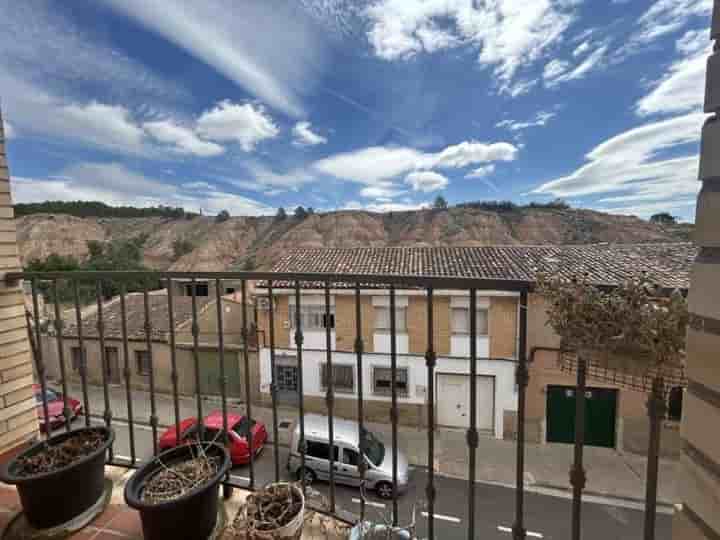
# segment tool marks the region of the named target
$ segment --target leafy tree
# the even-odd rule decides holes
[[[304,220],[308,215],[308,213],[303,206],[298,206],[294,211],[294,218],[298,220]]]
[[[446,209],[448,208],[448,204],[444,197],[440,195],[438,195],[435,199],[433,204],[433,208],[436,209]]]
[[[191,252],[195,249],[194,245],[190,240],[178,238],[174,240],[172,245],[174,258],[176,260],[187,254]]]
[[[229,220],[230,219],[230,215],[228,211],[227,210],[223,210],[217,214],[215,218],[215,222],[217,223],[221,223]]]
[[[669,225],[677,223],[676,217],[672,216],[669,212],[661,212],[654,214],[650,217],[650,222],[665,225]]]
[[[277,212],[275,218],[277,221],[281,221],[286,219],[287,218],[287,214],[284,208],[280,207]]]
[[[187,212],[181,207],[160,206],[154,207],[111,206],[99,201],[46,201],[39,203],[19,203],[14,206],[16,216],[22,216],[40,213],[59,214],[66,214],[78,217],[110,217],[127,218],[150,217],[162,217],[176,219],[198,215]]]
[[[315,212],[313,207],[308,207],[307,210],[307,214],[310,215],[314,215]]]

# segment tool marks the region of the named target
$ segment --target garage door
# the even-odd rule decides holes
[[[585,445],[615,448],[617,395],[617,389],[587,388],[585,404]],[[547,386],[547,442],[575,443],[575,388],[568,386]]]
[[[220,395],[220,364],[219,353],[215,351],[200,351],[198,354],[199,358],[201,391],[202,394],[211,395]],[[235,398],[242,398],[244,393],[241,384],[240,364],[238,354],[234,352],[226,351],[224,357],[224,367],[227,380],[226,388],[228,397]]]
[[[437,403],[438,424],[443,426],[460,427],[470,427],[470,376],[453,374],[438,374],[436,403]],[[486,376],[476,376],[477,394],[477,426],[479,430],[494,431],[494,378]]]

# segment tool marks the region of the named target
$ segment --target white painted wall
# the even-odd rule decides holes
[[[470,335],[451,335],[451,356],[470,357]],[[490,356],[489,349],[489,336],[483,336],[481,337],[476,337],[476,350],[477,358],[486,358]]]
[[[373,337],[373,351],[379,353],[391,353],[391,341],[389,332],[381,332],[375,331]],[[409,338],[407,333],[396,333],[396,352],[399,354],[407,354],[409,350]]]
[[[322,330],[303,330],[303,350],[308,349],[315,349],[326,350],[326,333],[324,329]],[[336,334],[335,330],[331,330],[331,349],[335,349],[336,345]],[[295,330],[289,330],[289,343],[295,343]]]
[[[503,420],[503,410],[517,411],[517,394],[515,386],[515,363],[502,360],[477,360],[477,375],[490,375],[495,377],[495,438],[502,438]],[[427,370],[424,358],[420,355],[398,354],[397,359],[397,367],[408,367],[408,397],[398,397],[399,402],[421,404],[427,402]],[[320,365],[326,361],[326,352],[317,350],[308,350],[303,353],[303,379],[305,395],[323,397],[325,393],[320,384]],[[376,354],[366,353],[363,357],[363,399],[371,400],[390,401],[390,396],[374,395],[372,385],[372,366],[390,367],[390,357],[386,354]],[[469,374],[470,366],[468,359],[439,357],[437,363],[435,372]],[[260,353],[260,378],[261,392],[268,393],[271,380],[270,359],[269,348],[261,348]],[[336,352],[332,353],[333,363],[356,366],[356,356],[352,352]],[[276,350],[276,354],[294,355],[294,350]],[[442,399],[442,395],[436,395],[436,400]],[[357,387],[352,395],[357,396]],[[338,396],[349,395],[338,392]],[[357,372],[354,379],[357,383]]]

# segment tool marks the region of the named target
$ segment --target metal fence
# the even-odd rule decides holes
[[[341,287],[354,291],[355,340],[354,347],[358,380],[356,395],[360,448],[364,448],[364,402],[362,374],[364,347],[362,328],[361,290],[374,287],[388,290],[390,313],[395,313],[397,291],[411,289],[424,291],[427,313],[427,349],[424,356],[427,373],[427,483],[425,487],[427,510],[427,535],[430,540],[437,538],[434,512],[436,497],[434,465],[436,393],[434,383],[437,354],[434,341],[434,293],[439,290],[457,290],[469,293],[470,312],[469,351],[469,373],[473,381],[477,374],[477,334],[476,319],[477,293],[490,290],[512,291],[519,295],[519,310],[516,376],[518,397],[516,456],[515,520],[512,527],[513,539],[518,540],[526,538],[524,511],[525,403],[529,376],[527,350],[527,304],[531,283],[511,280],[353,274],[314,274],[247,272],[197,273],[175,272],[56,272],[50,273],[9,273],[7,281],[30,280],[34,314],[38,314],[38,296],[41,290],[57,298],[60,284],[72,290],[78,342],[82,351],[84,338],[80,292],[94,287],[103,376],[104,403],[103,420],[108,427],[112,426],[113,418],[106,374],[103,285],[111,282],[119,285],[124,359],[123,372],[127,398],[130,462],[120,460],[110,451],[109,464],[136,467],[139,461],[136,452],[132,398],[132,371],[129,364],[126,301],[128,283],[143,283],[145,338],[150,358],[149,385],[151,415],[147,420],[152,430],[154,454],[158,453],[158,425],[151,317],[148,300],[152,284],[162,284],[167,290],[172,388],[177,441],[181,439],[173,300],[173,280],[207,280],[214,285],[220,370],[219,382],[224,432],[227,436],[227,385],[224,340],[225,331],[221,298],[225,279],[241,283],[242,307],[242,358],[245,368],[246,414],[252,418],[249,360],[250,326],[247,297],[249,281],[262,280],[269,296],[280,287],[293,289],[296,309],[294,338],[298,367],[297,401],[301,468],[305,468],[305,438],[303,376],[303,331],[300,310],[303,300],[303,287],[323,288],[325,315],[330,318],[332,288]],[[581,359],[577,367],[576,415],[574,457],[570,475],[573,495],[571,516],[573,540],[581,538],[581,505],[585,481],[583,454],[586,366]],[[467,491],[468,539],[476,539],[476,466],[479,435],[477,425],[477,386],[470,383],[470,426],[465,434],[468,455],[466,487]],[[398,413],[397,364],[398,355],[396,317],[390,316],[390,330],[392,474],[392,522],[398,524]],[[269,302],[267,335],[262,339],[270,348],[273,446],[275,480],[282,479],[279,453],[277,388],[275,384],[276,341],[274,303]],[[333,454],[334,376],[327,378],[326,398],[329,439],[329,513],[337,516]],[[198,425],[202,430],[203,396],[200,390],[199,332],[196,287],[192,287],[192,345]],[[42,405],[47,426],[51,422],[48,414],[46,369],[41,341],[44,330],[38,320],[28,327],[43,397]],[[72,413],[68,404],[66,361],[63,344],[63,322],[59,302],[55,302],[54,322],[64,403],[65,429],[70,430]],[[656,452],[649,458],[645,538],[654,538],[654,526],[658,457]],[[256,485],[252,430],[248,430],[249,462],[249,479],[242,483],[228,476],[224,485],[253,489]],[[83,353],[79,368],[86,425],[90,425],[90,404],[88,395],[87,360]],[[328,374],[332,371],[331,328],[325,325]],[[363,478],[367,467],[362,459],[358,470]],[[306,490],[305,475],[298,479]],[[361,516],[366,511],[361,501]]]

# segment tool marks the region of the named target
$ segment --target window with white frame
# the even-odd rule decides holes
[[[354,369],[352,365],[334,364],[332,365],[333,381],[333,390],[339,392],[347,392],[352,393],[354,390]],[[320,366],[321,386],[323,390],[327,389],[329,385],[328,372],[328,364],[323,362]]]
[[[469,335],[471,327],[470,315],[470,311],[469,307],[457,307],[452,307],[451,313],[452,321],[452,330],[453,334],[465,335]],[[476,336],[484,336],[488,335],[488,309],[484,308],[476,309]]]
[[[330,305],[330,311],[329,318],[324,305],[301,305],[300,310],[300,322],[302,330],[321,330],[325,329],[329,326],[333,330],[335,327],[335,321],[334,306]],[[290,306],[291,314],[291,328],[296,328],[297,324],[297,312],[294,304]]]
[[[375,306],[374,309],[375,330],[380,331],[387,332],[391,331],[390,306]],[[407,331],[407,308],[404,306],[395,306],[395,330],[399,333],[403,333]]]
[[[381,367],[373,367],[373,394],[392,396],[392,372],[391,368]],[[404,367],[396,367],[396,378],[395,385],[398,396],[407,396],[409,392],[408,373],[408,368]]]

